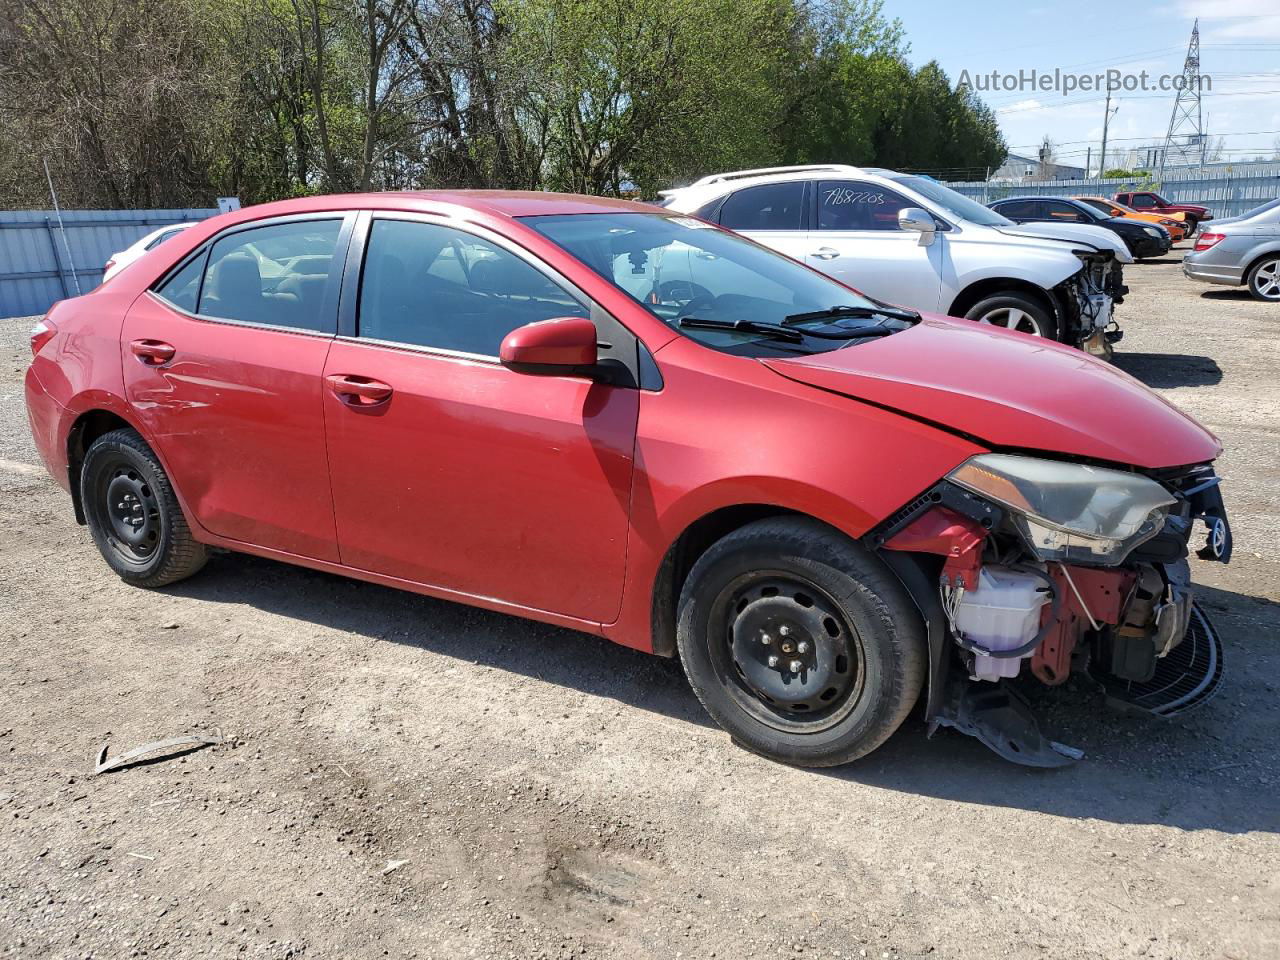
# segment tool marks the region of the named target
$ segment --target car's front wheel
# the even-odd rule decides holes
[[[1274,256],[1261,260],[1252,266],[1249,272],[1247,280],[1249,291],[1254,298],[1267,302],[1280,302],[1280,256]]]
[[[152,588],[167,585],[195,574],[207,562],[207,548],[193,538],[172,486],[156,455],[136,431],[121,428],[98,437],[86,451],[80,475],[80,494],[85,516],[93,539],[109,565],[122,579],[136,586]]]
[[[883,743],[904,720],[919,696],[925,672],[926,644],[922,619],[894,574],[867,549],[824,524],[805,518],[777,517],[751,523],[719,540],[696,562],[684,585],[679,604],[677,631],[679,651],[689,682],[709,714],[743,747],[772,759],[800,766],[831,766],[859,759]]]
[[[1023,293],[1010,291],[988,296],[973,305],[965,314],[965,318],[981,323],[1055,340],[1059,340],[1058,318],[1042,304]]]

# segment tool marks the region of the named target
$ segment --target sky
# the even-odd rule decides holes
[[[1226,137],[1224,159],[1250,159],[1260,153],[1270,158],[1280,150],[1280,0],[1126,0],[1118,4],[951,0],[885,0],[885,15],[901,19],[915,67],[936,59],[954,84],[966,70],[972,79],[995,70],[1006,76],[1032,70],[1092,75],[1112,68],[1131,75],[1147,70],[1154,85],[1160,76],[1181,74],[1194,20],[1199,17],[1202,73],[1212,79],[1202,98],[1206,134]],[[1033,89],[977,91],[995,111],[1011,151],[1032,156],[1046,134],[1055,142],[1057,162],[1084,166],[1089,147],[1096,165],[1103,127],[1105,88],[1067,94]],[[1108,156],[1116,149],[1162,142],[1173,111],[1175,92],[1152,90],[1113,93]]]

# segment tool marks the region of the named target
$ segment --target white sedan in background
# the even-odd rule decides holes
[[[167,225],[147,234],[127,248],[112,255],[104,266],[103,282],[150,250],[176,235],[195,223],[180,223]]]

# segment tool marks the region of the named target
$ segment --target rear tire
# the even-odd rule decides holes
[[[125,581],[138,587],[157,588],[183,579],[199,571],[209,559],[206,546],[194,540],[170,482],[157,457],[140,435],[130,429],[119,429],[95,439],[86,453],[80,475],[81,500],[90,531],[107,564]]]
[[[1057,341],[1060,337],[1057,317],[1042,304],[1024,293],[1009,291],[983,298],[966,312],[965,318],[971,320]]]
[[[683,587],[678,608],[677,640],[680,656],[692,688],[709,714],[744,748],[771,759],[798,766],[823,767],[851,762],[875,750],[901,725],[920,695],[926,668],[926,642],[921,617],[893,573],[866,548],[816,520],[780,516],[751,523],[719,540],[697,561]]]
[[[1265,256],[1252,266],[1248,272],[1247,283],[1249,291],[1255,299],[1271,303],[1280,302],[1280,255]]]

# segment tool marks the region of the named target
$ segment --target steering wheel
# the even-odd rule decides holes
[[[669,280],[659,284],[656,291],[659,301],[663,302],[674,301],[686,301],[686,310],[695,303],[712,303],[715,298],[710,290],[699,284],[685,280]]]

